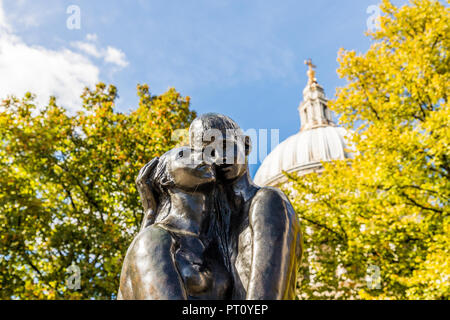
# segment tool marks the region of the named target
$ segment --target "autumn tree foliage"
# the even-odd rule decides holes
[[[292,176],[291,198],[305,229],[305,261],[299,281],[299,293],[301,298],[349,299],[450,299],[450,243],[449,203],[450,195],[450,111],[448,100],[450,81],[450,15],[449,8],[440,2],[428,0],[413,0],[407,5],[398,8],[385,0],[382,5],[381,29],[368,35],[374,40],[369,50],[363,54],[342,50],[339,54],[339,75],[347,81],[347,85],[337,90],[337,97],[329,106],[340,116],[340,123],[354,132],[351,143],[355,151],[353,160],[324,163],[324,173],[300,177]]]
[[[135,185],[135,179],[139,170],[146,162],[170,149],[178,142],[171,138],[174,130],[188,128],[195,115],[189,108],[189,97],[184,98],[172,88],[162,95],[151,95],[147,85],[138,85],[139,106],[133,112],[123,113],[115,111],[116,87],[99,83],[94,90],[86,89],[82,96],[82,109],[75,114],[70,114],[52,98],[45,107],[35,105],[33,94],[27,94],[21,99],[12,97],[2,102],[0,109],[0,299],[107,299],[114,298],[119,286],[119,275],[126,250],[141,221],[142,211]],[[67,284],[71,264],[77,265],[81,272],[80,290],[70,289]]]

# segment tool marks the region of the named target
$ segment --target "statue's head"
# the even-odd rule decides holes
[[[165,189],[175,187],[187,191],[191,191],[200,188],[205,185],[215,182],[215,172],[212,164],[204,161],[192,161],[193,154],[190,148],[186,147],[181,147],[170,150],[160,157],[152,160],[157,162],[154,168],[153,174],[150,177],[152,184]]]
[[[202,154],[205,160],[215,163],[217,167],[216,170],[218,178],[222,180],[229,181],[235,180],[245,174],[248,171],[247,158],[251,150],[251,141],[249,136],[244,135],[237,123],[227,116],[215,113],[207,113],[195,119],[192,123],[189,130],[191,148],[198,154]]]

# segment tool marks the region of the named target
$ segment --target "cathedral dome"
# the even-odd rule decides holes
[[[322,169],[321,161],[343,160],[351,157],[351,153],[346,142],[349,137],[349,132],[345,129],[334,124],[331,117],[331,112],[327,107],[327,102],[323,89],[317,82],[311,61],[308,62],[310,67],[308,72],[309,80],[307,85],[303,92],[304,101],[300,103],[299,110],[301,121],[301,130],[281,143],[266,157],[255,175],[254,181],[257,185],[264,186],[278,186],[287,181],[282,171],[290,173],[296,172],[297,174],[302,175]]]
[[[315,171],[321,168],[321,161],[341,160],[352,157],[347,150],[347,146],[345,141],[348,133],[344,128],[331,126],[320,127],[305,131],[302,131],[290,137],[278,145],[265,159],[258,170],[253,181],[258,185],[263,186],[274,186],[284,182],[286,180],[283,171],[290,173],[296,172],[300,175]]]

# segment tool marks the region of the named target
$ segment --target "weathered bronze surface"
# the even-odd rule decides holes
[[[128,249],[122,269],[118,299],[268,299],[295,299],[296,276],[302,252],[299,222],[287,197],[278,189],[266,187],[261,188],[253,184],[249,175],[247,159],[251,149],[251,142],[234,121],[225,116],[217,114],[206,114],[194,120],[190,128],[191,147],[173,149],[159,158],[155,158],[142,168],[136,181],[145,212],[141,229]]]

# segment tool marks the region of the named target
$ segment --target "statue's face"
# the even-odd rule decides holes
[[[194,153],[188,148],[178,148],[169,152],[167,161],[168,161],[167,167],[168,173],[173,180],[176,186],[182,189],[192,190],[207,184],[215,182],[216,178],[216,174],[212,164],[204,161],[193,161]]]
[[[217,174],[219,178],[224,181],[231,181],[236,179],[243,175],[247,171],[247,166],[245,148],[243,141],[239,141],[239,139],[235,136],[230,136],[224,137],[218,139],[216,144],[217,148],[215,151],[218,155],[215,159],[216,169]]]

